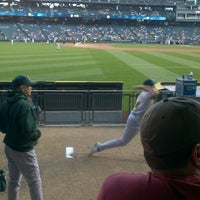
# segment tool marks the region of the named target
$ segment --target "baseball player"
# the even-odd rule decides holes
[[[157,94],[154,86],[154,82],[150,79],[148,79],[144,81],[142,85],[139,85],[134,88],[143,90],[139,95],[137,98],[135,106],[129,115],[128,118],[126,126],[121,137],[116,139],[110,140],[103,143],[96,142],[96,143],[92,148],[90,154],[91,155],[98,152],[102,151],[106,149],[122,146],[123,146],[130,142],[130,141],[139,131],[142,118],[146,110],[153,104],[154,100],[154,98]]]

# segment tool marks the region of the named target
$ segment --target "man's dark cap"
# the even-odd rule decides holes
[[[12,81],[12,85],[14,89],[15,87],[15,89],[20,87],[22,85],[32,86],[36,85],[36,82],[35,81],[31,81],[29,77],[26,75],[20,75],[16,76]]]
[[[170,98],[164,99],[156,103],[149,108],[144,115],[141,126],[141,139],[145,154],[148,154],[154,156],[167,156],[177,152],[191,145],[196,145],[194,144],[200,143],[200,103],[197,101],[190,98],[176,97],[172,97]]]
[[[153,80],[149,79],[146,79],[143,83],[143,85],[151,86],[155,86],[153,85],[155,84]]]

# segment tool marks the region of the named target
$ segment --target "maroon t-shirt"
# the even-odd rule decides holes
[[[185,177],[172,177],[174,178],[164,177],[159,175],[155,175],[150,172],[146,174],[122,173],[112,175],[105,180],[99,193],[97,200],[200,200],[200,176],[195,176],[197,175]]]

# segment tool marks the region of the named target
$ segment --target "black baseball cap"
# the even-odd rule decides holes
[[[155,84],[153,80],[149,79],[146,79],[143,83],[143,85],[151,86],[155,86],[153,85]]]
[[[172,98],[167,98],[160,101],[151,106],[146,112],[143,118],[141,126],[141,139],[145,154],[154,156],[163,157],[173,154],[188,146],[193,145],[200,143],[200,103],[197,101],[190,98],[176,97],[170,97]]]
[[[12,84],[13,88],[18,88],[22,85],[32,86],[36,85],[36,82],[35,81],[31,81],[29,77],[30,76],[24,75],[20,75],[16,76],[12,81]]]

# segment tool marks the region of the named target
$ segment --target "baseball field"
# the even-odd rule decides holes
[[[194,76],[197,80],[200,79],[200,46],[159,45],[117,44],[65,44],[61,44],[61,50],[56,52],[56,44],[52,43],[15,43],[12,45],[8,42],[1,42],[0,47],[1,54],[0,55],[0,81],[9,81],[18,74],[28,74],[33,80],[50,81],[123,81],[125,90],[131,90],[133,85],[139,84],[147,77],[151,78],[155,81],[167,81],[174,82],[177,77],[181,77],[184,73],[186,75],[191,71],[193,72]]]
[[[28,74],[33,80],[54,81],[123,81],[125,89],[129,90],[134,85],[140,84],[147,77],[154,79],[156,81],[166,81],[174,82],[176,78],[193,71],[195,79],[200,80],[200,46],[186,46],[142,45],[131,44],[127,45],[89,44],[61,44],[61,51],[56,51],[56,45],[44,43],[15,43],[12,45],[9,43],[0,43],[0,81],[9,81],[18,74]],[[95,200],[103,180],[112,173],[123,172],[147,172],[149,169],[144,160],[140,140],[140,135],[137,135],[127,146],[108,150],[99,153],[93,156],[88,155],[92,146],[97,141],[102,142],[106,140],[115,138],[120,136],[124,126],[107,127],[99,126],[69,126],[67,127],[39,127],[42,132],[42,136],[36,148],[42,177],[44,194],[45,200]],[[0,167],[8,174],[6,159],[4,153],[3,134],[0,134]],[[20,200],[30,200],[28,186],[23,179]],[[74,158],[66,158],[65,151],[66,147],[74,147]],[[6,200],[6,192],[0,194],[0,200]]]

